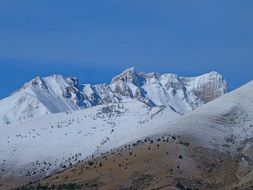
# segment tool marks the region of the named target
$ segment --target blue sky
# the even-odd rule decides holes
[[[252,75],[253,69],[253,0],[240,1],[236,0],[151,0],[78,0],[72,1],[68,0],[0,0],[0,98],[3,98],[29,80],[38,75],[43,76],[55,73],[60,73],[66,76],[77,76],[82,83],[110,82],[112,76],[131,66],[135,66],[138,71],[153,71],[162,73],[171,72],[186,76],[193,76],[214,70],[220,72],[227,80],[231,89],[235,88],[253,79]]]

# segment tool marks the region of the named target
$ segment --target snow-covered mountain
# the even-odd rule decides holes
[[[23,121],[35,117],[47,114],[76,111],[99,105],[121,102],[127,99],[134,99],[143,102],[151,107],[154,106],[162,106],[169,107],[179,114],[184,114],[218,97],[227,92],[227,84],[221,75],[215,72],[208,73],[197,77],[180,77],[174,74],[143,73],[143,72],[137,73],[134,68],[130,68],[113,78],[110,84],[99,84],[95,85],[87,84],[80,84],[77,78],[73,77],[65,78],[61,75],[54,75],[47,77],[37,77],[29,82],[25,83],[23,87],[8,97],[0,101],[0,125],[8,124]]]
[[[11,124],[6,127],[1,127],[0,150],[0,189],[9,189],[8,185],[12,185],[15,187],[18,183],[8,183],[16,178],[24,184],[34,180],[40,179],[57,171],[62,170],[71,164],[75,164],[92,155],[95,155],[115,147],[120,146],[131,141],[133,137],[136,137],[138,129],[142,129],[142,131],[138,132],[138,136],[142,136],[145,130],[152,130],[157,124],[161,125],[171,120],[182,116],[169,107],[159,106],[155,106],[151,107],[144,103],[134,99],[128,99],[119,103],[110,103],[106,105],[101,105],[69,113],[60,113],[41,116],[21,123]]]
[[[172,110],[155,108],[150,109],[150,119],[145,120],[143,124],[135,125],[135,116],[137,113],[137,118],[148,118],[140,113],[145,113],[145,109],[150,107],[140,102],[136,104],[133,102],[124,103],[128,110],[132,110],[132,114],[127,112],[118,118],[118,121],[129,116],[127,122],[115,126],[115,136],[111,135],[109,140],[98,149],[96,153],[105,153],[96,157],[90,156],[87,160],[53,176],[40,181],[40,185],[48,187],[55,186],[62,187],[63,184],[73,184],[84,188],[95,187],[98,189],[174,189],[252,189],[253,173],[253,140],[252,136],[253,132],[253,81],[244,86],[212,101],[182,116],[180,114],[174,115]],[[93,141],[97,143],[97,138],[100,138],[100,133],[95,131],[94,129]],[[63,143],[70,151],[73,140],[67,143]],[[81,146],[93,149],[89,145],[90,141],[82,141],[88,144]],[[54,152],[58,154],[60,149],[56,148]],[[66,160],[67,163],[71,163],[74,159]],[[109,127],[109,124],[96,130]],[[34,183],[33,187],[38,187],[38,183]],[[46,168],[50,165],[46,162]],[[56,147],[61,147],[57,143]],[[30,149],[35,145],[30,145]],[[79,138],[74,140],[78,142]],[[139,114],[137,110],[141,110]]]

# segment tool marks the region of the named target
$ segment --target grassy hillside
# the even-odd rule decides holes
[[[120,148],[85,162],[79,164],[63,172],[23,188],[24,189],[113,189],[200,189],[223,189],[230,188],[234,182],[238,181],[236,175],[239,165],[239,161],[238,157],[229,155],[229,153],[222,153],[191,144],[192,143],[180,137],[172,136],[162,136],[137,142]]]

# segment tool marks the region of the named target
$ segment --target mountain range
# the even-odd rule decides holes
[[[235,91],[229,92],[227,83],[219,73],[212,72],[196,77],[181,77],[174,74],[165,74],[138,72],[133,68],[129,68],[113,78],[110,84],[80,84],[77,78],[73,77],[65,78],[60,75],[54,75],[47,77],[38,77],[24,84],[22,88],[0,101],[1,134],[0,139],[0,189],[56,189],[180,189],[251,189],[253,162],[252,144],[253,124],[253,113],[252,104],[253,82],[249,83]]]
[[[129,68],[120,74],[114,77],[109,85],[105,84],[99,84],[95,85],[89,84],[80,84],[76,77],[71,77],[65,78],[61,75],[53,75],[46,77],[38,77],[24,84],[23,87],[12,94],[8,97],[0,101],[0,124],[2,125],[19,122],[39,116],[47,114],[66,112],[71,112],[105,104],[121,102],[127,99],[134,99],[144,103],[151,107],[158,106],[162,106],[169,107],[179,114],[184,114],[218,97],[227,92],[227,84],[221,75],[216,72],[212,72],[196,77],[180,77],[174,74],[169,74],[147,73],[143,72],[137,73],[134,68]]]

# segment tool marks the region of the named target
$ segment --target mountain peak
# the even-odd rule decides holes
[[[129,68],[125,70],[121,73],[113,78],[111,82],[112,83],[119,81],[126,82],[135,83],[136,77],[137,79],[137,74],[135,69],[136,68],[132,67],[130,68]]]
[[[200,77],[204,77],[205,76],[215,78],[215,77],[218,78],[223,78],[221,74],[216,71],[212,71],[210,72],[209,72],[205,74],[198,76]]]
[[[22,89],[26,89],[32,87],[39,87],[46,88],[46,81],[54,81],[56,82],[63,81],[66,79],[62,76],[64,75],[58,74],[53,74],[51,75],[50,75],[46,77],[37,76],[33,79],[23,85]]]
[[[38,76],[36,77],[30,81],[24,84],[22,88],[22,89],[26,89],[32,87],[41,87],[45,88],[45,84],[42,78],[43,77]]]

